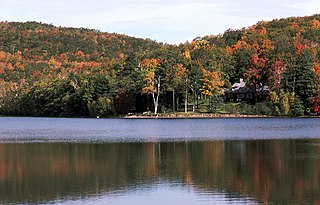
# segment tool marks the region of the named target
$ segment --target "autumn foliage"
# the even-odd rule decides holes
[[[281,89],[284,94],[293,93],[296,100],[291,101],[290,110],[284,109],[286,114],[294,113],[297,108],[305,114],[320,114],[320,14],[306,17],[294,17],[258,23],[250,27],[237,30],[230,29],[220,35],[197,37],[193,41],[178,45],[163,44],[147,39],[134,38],[125,35],[111,34],[89,29],[66,28],[33,22],[20,23],[16,22],[0,22],[0,115],[53,116],[104,116],[152,110],[156,107],[164,113],[168,107],[175,111],[183,106],[186,113],[191,102],[194,112],[200,109],[198,104],[213,96],[223,99],[222,90],[243,78],[250,88],[259,89],[263,86],[267,86],[279,96]],[[28,108],[38,103],[32,112]],[[270,109],[277,113],[274,109],[272,102]]]

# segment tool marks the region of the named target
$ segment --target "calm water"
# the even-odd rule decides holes
[[[55,204],[186,204],[320,204],[320,119],[170,119],[166,120],[100,119],[8,118],[0,118],[0,203]]]

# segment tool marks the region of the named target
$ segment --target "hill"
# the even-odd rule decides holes
[[[160,48],[162,44],[156,42],[148,39],[141,39],[123,35],[106,33],[88,29],[80,28],[66,28],[34,22],[18,23],[20,22],[0,22],[0,79],[1,89],[0,96],[2,113],[7,114],[38,115],[42,116],[71,115],[88,115],[88,109],[65,113],[59,109],[52,114],[49,108],[43,111],[43,103],[51,101],[53,99],[48,99],[44,102],[33,99],[36,101],[27,103],[24,109],[19,105],[12,104],[11,100],[17,100],[10,96],[17,92],[22,95],[30,92],[34,86],[44,86],[43,83],[47,83],[51,84],[56,81],[72,81],[65,84],[72,84],[73,93],[78,89],[80,83],[84,79],[95,78],[98,74],[101,79],[107,75],[115,75],[114,70],[136,68],[143,57],[150,54],[153,50]],[[120,71],[117,75],[122,75]]]
[[[213,112],[243,112],[243,106],[247,108],[245,114],[293,115],[316,114],[320,112],[320,97],[319,93],[320,77],[319,49],[320,37],[320,14],[304,17],[293,17],[258,23],[250,27],[236,30],[230,29],[220,35],[203,36],[178,46],[160,43],[147,39],[141,39],[119,34],[112,34],[84,28],[67,28],[34,22],[0,22],[0,114],[7,115],[40,116],[107,116],[152,110],[156,113],[170,110],[174,111]],[[250,88],[258,89],[266,84],[272,91],[268,102],[261,102],[254,98],[249,104],[243,103],[236,109],[222,102],[221,89],[229,87],[243,77]]]

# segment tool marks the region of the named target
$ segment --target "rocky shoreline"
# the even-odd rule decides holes
[[[123,116],[123,118],[134,119],[185,119],[190,118],[195,119],[200,118],[271,118],[274,116],[260,115],[255,115],[235,114],[216,114],[200,113],[192,114],[194,113],[186,114],[177,114],[171,113],[173,114],[168,114],[148,115],[143,115],[135,114]]]

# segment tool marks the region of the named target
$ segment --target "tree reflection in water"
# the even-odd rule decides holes
[[[94,196],[102,193],[106,194],[119,193],[163,182],[170,183],[178,183],[185,188],[192,188],[199,194],[225,193],[228,197],[253,198],[257,203],[290,204],[315,204],[320,203],[320,140],[251,140],[249,141],[219,141],[197,142],[124,143],[88,144],[46,143],[34,144],[0,144],[0,203],[43,203],[60,199]]]

